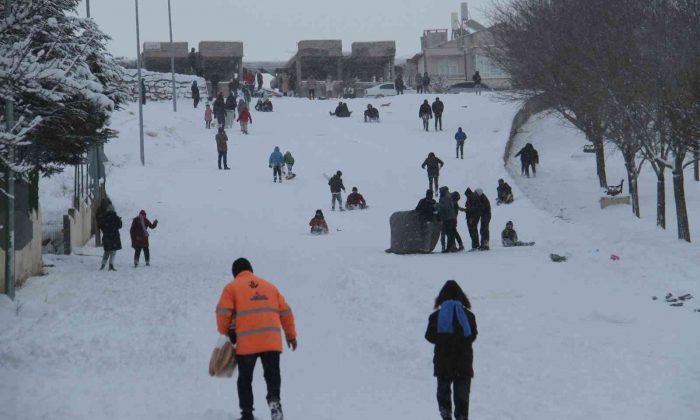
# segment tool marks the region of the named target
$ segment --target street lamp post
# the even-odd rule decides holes
[[[141,69],[142,63],[141,63],[140,40],[139,23],[138,0],[135,0],[136,26],[137,48],[137,66],[138,86],[139,98],[138,96],[139,110],[139,123],[140,145],[140,156],[141,162],[145,167],[144,141],[143,126],[143,99],[144,95]]]
[[[177,113],[177,98],[176,93],[175,70],[175,47],[173,41],[172,29],[171,6],[171,2],[172,1],[168,0],[168,7],[169,29],[170,42],[171,54],[171,70],[172,84],[173,106],[173,111]]]

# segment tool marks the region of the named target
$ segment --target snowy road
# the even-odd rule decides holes
[[[99,249],[84,249],[95,256],[46,257],[48,275],[32,279],[18,292],[16,303],[0,296],[0,419],[236,419],[239,410],[234,380],[211,379],[207,374],[208,357],[216,338],[214,308],[235,258],[246,255],[259,275],[276,283],[295,311],[300,349],[282,354],[282,401],[288,420],[437,419],[431,347],[423,338],[433,299],[446,279],[456,279],[471,297],[479,326],[471,404],[472,418],[528,420],[657,419],[692,420],[700,413],[700,337],[697,333],[700,314],[651,301],[651,295],[698,290],[698,245],[671,244],[663,249],[653,247],[655,230],[641,229],[637,237],[627,214],[612,212],[602,228],[563,220],[525,198],[500,160],[516,107],[480,97],[461,95],[445,96],[445,132],[423,132],[416,112],[423,97],[408,95],[380,101],[381,124],[363,124],[360,115],[368,100],[351,100],[352,119],[333,119],[326,114],[336,103],[285,98],[276,101],[274,114],[255,113],[249,137],[229,129],[229,171],[217,171],[214,132],[203,129],[203,110],[182,105],[174,116],[168,103],[146,105],[146,168],[139,166],[136,106],[115,115],[113,125],[122,134],[105,148],[110,160],[108,190],[125,225],[121,233],[125,249],[118,254],[116,273],[97,272]],[[389,216],[393,211],[413,209],[428,185],[420,165],[431,150],[446,162],[440,182],[462,193],[466,187],[482,187],[494,204],[491,252],[400,256],[383,253],[389,244]],[[127,226],[142,208],[161,223],[151,236],[152,267],[132,268]],[[330,212],[330,193],[322,174],[342,170],[347,191],[356,185],[372,208],[362,212]],[[275,145],[294,153],[296,180],[274,184],[266,160]],[[538,241],[532,249],[504,249],[497,244],[505,221],[513,219],[521,239]],[[517,202],[507,207],[494,206],[496,181],[503,176],[514,188]],[[309,236],[307,223],[318,207],[323,210],[332,233],[325,237]],[[257,417],[269,418],[264,402],[264,383],[259,367],[255,381]],[[464,160],[454,159],[454,131],[461,125],[468,135]],[[554,264],[548,258],[550,251],[572,255],[568,263]],[[608,227],[625,220],[624,229],[611,244]],[[620,262],[611,262],[608,255],[627,251]],[[457,229],[468,240],[463,217]],[[688,195],[700,196],[695,185]]]

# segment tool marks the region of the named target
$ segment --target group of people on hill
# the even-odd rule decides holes
[[[212,118],[216,118],[218,128],[232,128],[234,120],[239,122],[242,134],[248,134],[248,127],[253,121],[247,102],[242,98],[237,102],[234,92],[230,91],[228,97],[224,99],[223,92],[218,94],[213,104],[213,108],[208,104],[206,104],[204,115],[205,125],[207,129],[211,128]],[[236,111],[238,108],[238,117],[236,120]]]
[[[118,216],[110,199],[106,197],[101,203],[96,214],[97,227],[102,233],[102,244],[104,253],[101,261],[100,270],[104,270],[107,266],[109,271],[117,271],[114,264],[117,251],[122,249],[121,237],[119,232],[123,225],[121,217]],[[137,216],[132,220],[130,231],[131,243],[134,250],[134,268],[139,265],[140,256],[143,251],[146,266],[150,266],[149,229],[155,229],[159,223],[157,219],[152,222],[148,219],[145,210],[141,210]]]
[[[366,201],[362,194],[360,194],[357,187],[353,187],[351,194],[348,195],[344,207],[343,204],[342,193],[345,189],[342,178],[342,173],[339,169],[334,176],[329,178],[328,183],[331,194],[331,210],[334,211],[337,202],[339,211],[366,209],[368,206]],[[330,232],[321,209],[317,209],[309,224],[311,228],[310,233],[315,234],[326,234]]]
[[[295,162],[295,160],[290,151],[286,151],[283,155],[281,152],[279,147],[276,145],[269,158],[269,168],[273,168],[273,182],[277,182],[282,183],[283,177],[283,168],[286,164],[287,171],[286,178],[291,179],[295,177],[295,175],[292,170]]]
[[[424,130],[429,132],[429,120],[434,118],[434,127],[435,131],[442,131],[442,115],[444,111],[444,104],[438,96],[431,105],[426,98],[419,108],[418,116],[422,121]]]

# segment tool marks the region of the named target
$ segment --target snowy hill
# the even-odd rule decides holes
[[[516,180],[501,159],[516,106],[470,95],[445,96],[445,131],[424,133],[417,115],[422,96],[408,95],[380,100],[351,100],[352,119],[328,117],[336,102],[286,98],[274,100],[275,113],[254,113],[249,137],[229,129],[229,171],[216,170],[215,130],[204,130],[203,111],[181,101],[177,115],[172,113],[170,103],[150,103],[145,107],[146,167],[139,165],[137,105],[115,115],[112,123],[121,136],[107,145],[109,192],[125,225],[121,232],[124,249],[117,254],[117,273],[98,272],[100,249],[84,249],[93,256],[47,256],[48,275],[29,280],[14,302],[0,296],[0,419],[179,419],[227,420],[239,417],[235,380],[211,379],[205,370],[216,336],[214,309],[223,286],[230,280],[231,261],[242,255],[250,259],[257,274],[276,283],[295,312],[300,349],[282,354],[282,401],[287,419],[329,420],[438,418],[430,346],[423,338],[434,298],[446,279],[456,279],[471,298],[479,326],[471,400],[473,419],[637,419],[695,420],[700,409],[700,369],[699,302],[697,244],[681,244],[653,228],[653,220],[634,221],[627,208],[602,212],[595,207],[597,189],[563,220],[551,211],[549,189],[560,177],[557,167],[543,163],[541,178]],[[413,209],[427,187],[427,177],[420,165],[431,150],[446,163],[439,182],[462,193],[468,187],[482,187],[494,204],[491,252],[400,256],[383,253],[389,244],[389,217],[393,211]],[[151,236],[152,267],[132,268],[127,226],[142,208],[161,223]],[[330,212],[330,192],[323,176],[342,169],[346,188],[357,186],[372,208],[364,212]],[[275,145],[294,153],[296,180],[275,184],[266,162]],[[507,220],[513,220],[521,239],[538,241],[533,248],[504,249],[498,237]],[[496,179],[505,178],[514,188],[516,200],[510,207],[495,206]],[[308,222],[318,208],[323,210],[332,233],[321,238],[308,234]],[[255,381],[257,416],[266,420],[264,383],[259,365]],[[361,114],[367,103],[392,105],[380,108],[382,123],[363,124]],[[454,159],[454,132],[461,125],[468,135],[464,160]],[[661,301],[665,293],[697,295],[684,307],[674,309]],[[557,199],[579,203],[578,189],[556,189]],[[547,156],[551,126],[541,128],[540,156]],[[550,252],[570,255],[569,261],[559,264],[549,261]],[[688,186],[689,204],[700,198],[697,185]],[[49,182],[42,194],[58,197]],[[463,217],[457,229],[468,240]],[[608,259],[613,252],[622,260]]]

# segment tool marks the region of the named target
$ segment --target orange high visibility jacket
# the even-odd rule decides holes
[[[248,271],[243,271],[225,286],[216,309],[217,324],[218,332],[227,336],[230,329],[235,330],[236,334],[236,354],[241,355],[253,354],[271,351],[282,352],[282,344],[281,333],[283,328],[287,341],[296,338],[295,324],[292,312],[286,301],[274,285]]]

